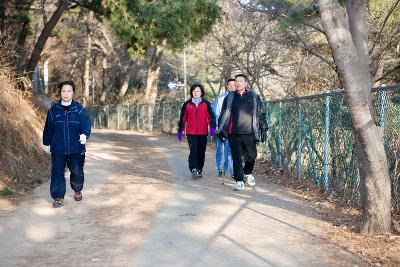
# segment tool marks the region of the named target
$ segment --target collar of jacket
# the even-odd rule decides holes
[[[192,98],[189,99],[185,102],[190,103],[195,104],[192,102]],[[203,98],[205,97],[202,97],[202,100],[199,102],[202,103],[206,101],[207,100]]]
[[[69,107],[69,111],[72,112],[70,111],[75,111],[77,108],[77,102],[73,100],[72,101]],[[61,100],[58,100],[57,104],[56,102],[56,107],[62,110],[63,110],[63,107],[61,103]]]
[[[243,91],[243,95],[245,95],[249,92],[248,89],[245,89],[244,93]],[[242,95],[237,91],[234,92],[238,95]]]

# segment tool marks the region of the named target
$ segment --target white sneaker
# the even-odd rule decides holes
[[[244,182],[242,181],[237,181],[235,185],[234,186],[233,190],[236,191],[240,191],[244,189]]]
[[[248,174],[250,175],[245,175],[245,179],[248,185],[251,186],[255,186],[256,182],[255,183],[255,179],[252,174]]]

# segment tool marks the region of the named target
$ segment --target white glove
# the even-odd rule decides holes
[[[50,146],[48,146],[44,145],[44,149],[47,154],[51,154],[50,150]]]
[[[87,144],[86,143],[87,138],[85,134],[80,134],[80,137],[79,142],[83,145]]]

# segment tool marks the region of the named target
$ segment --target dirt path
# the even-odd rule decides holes
[[[317,236],[322,230],[319,221],[305,204],[273,186],[259,181],[255,188],[235,193],[230,186],[232,180],[223,185],[216,176],[213,149],[208,149],[204,178],[194,181],[190,178],[187,166],[187,142],[179,144],[171,137],[144,136],[128,132],[121,133],[97,131],[90,140],[86,165],[86,179],[83,202],[73,202],[71,189],[68,190],[64,208],[52,209],[48,183],[37,188],[31,198],[17,206],[0,212],[0,266],[236,266],[343,266],[366,265],[360,259],[323,241]]]

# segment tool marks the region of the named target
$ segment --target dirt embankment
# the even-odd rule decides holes
[[[25,192],[31,188],[44,182],[48,177],[49,158],[42,148],[41,139],[41,135],[43,124],[43,113],[34,108],[29,93],[24,93],[17,89],[17,85],[11,71],[5,67],[0,68],[0,201],[16,200]]]

